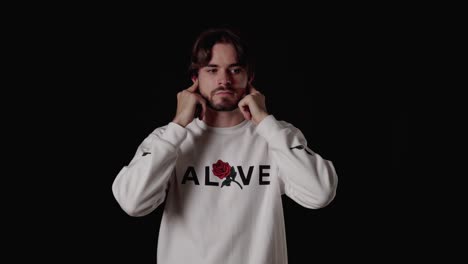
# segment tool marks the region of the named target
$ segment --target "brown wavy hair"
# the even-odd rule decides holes
[[[196,40],[192,48],[191,63],[189,67],[189,71],[190,77],[198,76],[199,69],[209,64],[212,57],[212,47],[216,44],[221,43],[232,44],[236,51],[237,57],[237,63],[246,68],[247,73],[249,78],[252,78],[254,73],[253,62],[249,55],[246,43],[240,38],[239,34],[235,34],[233,30],[226,28],[212,28],[214,29],[209,29],[201,33]]]

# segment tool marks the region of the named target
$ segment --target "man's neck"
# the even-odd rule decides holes
[[[208,126],[215,127],[231,127],[239,124],[243,121],[245,120],[245,119],[239,109],[239,108],[233,111],[214,111],[213,109],[207,108],[206,111],[205,116],[203,120]]]

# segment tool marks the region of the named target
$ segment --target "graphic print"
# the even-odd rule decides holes
[[[299,145],[297,146],[289,148],[291,149],[295,149],[295,148],[303,150],[301,149],[304,149],[307,153],[308,154],[312,156],[313,156],[313,153],[308,151],[303,145]]]
[[[218,160],[216,163],[212,164],[212,170],[213,174],[222,180],[223,178],[224,180],[222,183],[221,188],[224,186],[230,186],[231,182],[233,182],[237,184],[241,189],[243,189],[241,185],[236,181],[235,180],[237,173],[234,168],[235,167],[231,166],[228,162],[223,162],[222,160]]]

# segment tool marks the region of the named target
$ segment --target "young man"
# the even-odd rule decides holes
[[[132,216],[143,216],[153,211],[165,200],[166,202],[159,234],[157,257],[158,263],[173,264],[187,263],[198,264],[287,264],[287,250],[281,194],[285,194],[306,208],[320,208],[327,205],[335,197],[337,178],[333,164],[308,148],[306,139],[299,129],[284,121],[279,121],[266,111],[264,95],[252,86],[253,71],[246,47],[237,35],[226,29],[216,29],[203,32],[194,44],[191,68],[193,85],[177,94],[177,109],[174,119],[168,125],[158,128],[143,141],[131,162],[119,172],[112,186],[113,194],[123,210]]]

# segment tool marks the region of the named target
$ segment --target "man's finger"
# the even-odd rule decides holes
[[[242,109],[241,112],[243,115],[245,119],[250,120],[252,119],[252,116],[250,112],[248,112],[250,111],[246,109]]]
[[[201,115],[200,119],[203,120],[204,117],[206,112],[206,106],[207,108],[205,100],[202,99],[201,106],[202,104],[202,108]]]
[[[198,89],[198,77],[193,84],[186,90],[189,91],[193,93],[194,92]]]
[[[203,119],[204,115],[205,117],[206,109],[206,102],[204,98],[200,96],[197,96],[197,100],[200,105],[201,105],[202,109],[201,113],[200,114],[200,119]]]
[[[243,99],[239,102],[238,106],[245,119],[249,120],[251,119],[251,115],[250,110],[247,103],[247,100]]]
[[[253,85],[249,84],[250,95],[251,94],[255,92],[260,92],[256,89],[255,89]]]

